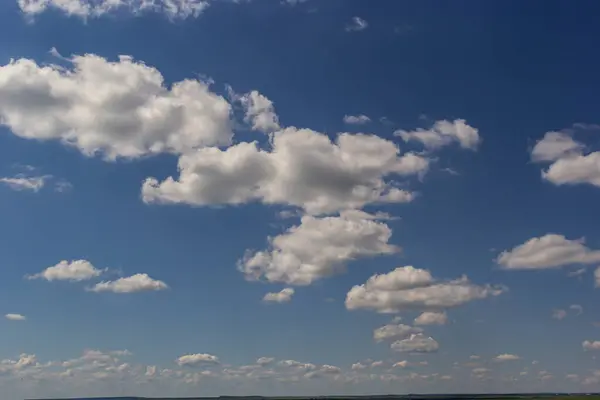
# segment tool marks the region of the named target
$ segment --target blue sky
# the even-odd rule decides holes
[[[155,1],[153,7],[141,8],[141,2],[71,1],[10,0],[0,3],[0,266],[0,382],[12,398],[97,395],[344,394],[425,392],[600,391],[600,368],[594,354],[600,349],[597,311],[600,253],[599,219],[600,167],[596,48],[598,6],[592,2],[417,2],[310,0],[296,2],[268,1]]]

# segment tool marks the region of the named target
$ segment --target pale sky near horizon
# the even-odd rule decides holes
[[[395,393],[600,391],[600,319],[598,306],[600,278],[600,134],[598,54],[600,5],[592,1],[466,1],[462,2],[334,0],[8,0],[0,2],[0,335],[0,389],[7,400],[38,397],[377,394]]]

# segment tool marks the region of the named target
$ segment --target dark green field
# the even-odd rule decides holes
[[[366,396],[333,396],[311,397],[273,397],[251,396],[233,396],[184,398],[152,398],[132,397],[120,398],[58,399],[44,399],[47,400],[326,400],[330,399],[335,400],[366,400],[370,399],[381,400],[600,400],[600,394],[505,394],[501,395],[481,394],[457,394],[453,395],[400,395]]]

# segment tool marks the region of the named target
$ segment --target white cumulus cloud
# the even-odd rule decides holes
[[[447,314],[444,312],[424,312],[414,320],[415,325],[443,325],[447,323]]]
[[[371,121],[371,120],[368,116],[361,114],[359,115],[345,115],[343,119],[343,121],[347,124],[351,124],[358,125],[365,124]]]
[[[357,371],[366,369],[367,367],[367,366],[360,362],[356,362],[358,363],[353,363],[351,367],[351,370]]]
[[[600,186],[600,151],[590,152],[586,154],[586,145],[573,139],[570,133],[562,132],[547,132],[543,138],[537,142],[531,151],[531,155],[532,161],[540,163],[551,163],[547,169],[542,171],[542,178],[556,185],[575,184],[590,184],[596,186]]]
[[[198,354],[189,354],[181,356],[176,360],[176,363],[181,366],[196,366],[206,364],[219,364],[219,358],[213,355],[204,353],[200,353]]]
[[[531,238],[524,243],[502,253],[496,258],[497,263],[505,269],[513,270],[522,269],[540,269],[555,268],[577,264],[589,264],[600,262],[600,250],[592,250],[585,246],[585,241],[583,238],[574,240],[567,239],[565,236],[551,233],[540,237]]]
[[[378,342],[389,339],[393,339],[404,338],[411,336],[413,334],[421,333],[424,331],[420,328],[414,327],[408,325],[400,324],[389,324],[376,329],[375,329],[373,333],[374,340]]]
[[[553,163],[547,170],[543,172],[543,178],[557,185],[570,184],[581,184],[585,183],[600,187],[600,151],[584,155],[580,155],[566,158],[562,158]]]
[[[47,268],[42,272],[32,275],[25,276],[28,279],[44,279],[48,281],[60,280],[73,281],[82,281],[91,279],[99,276],[105,271],[96,268],[88,260],[82,260],[68,261],[64,260],[55,265]]]
[[[400,249],[390,244],[391,230],[386,224],[369,219],[358,219],[342,214],[336,217],[319,217],[303,216],[299,225],[289,228],[287,232],[270,239],[269,249],[249,254],[239,262],[239,269],[250,279],[264,279],[271,282],[279,282],[295,285],[309,285],[315,281],[344,271],[347,263],[357,258],[396,253]]]
[[[153,279],[144,273],[139,273],[131,276],[122,278],[112,281],[105,281],[98,283],[87,290],[95,292],[131,293],[147,291],[158,291],[168,289],[168,286],[162,281]]]
[[[436,352],[439,348],[439,343],[432,338],[419,333],[420,334],[413,334],[408,338],[396,341],[391,344],[391,349],[395,351],[401,352],[424,353]]]
[[[70,58],[71,69],[53,65],[40,66],[35,61],[27,59],[12,60],[0,68],[0,122],[18,136],[26,139],[47,140],[59,140],[68,145],[75,147],[88,156],[99,154],[112,161],[118,157],[133,158],[164,152],[178,153],[203,146],[228,145],[231,141],[230,104],[222,97],[212,93],[206,83],[196,80],[184,80],[167,87],[159,71],[127,56],[120,56],[116,62],[91,54]]]
[[[392,367],[395,368],[404,368],[408,367],[409,364],[407,360],[404,360],[394,363]]]
[[[26,317],[20,314],[13,313],[9,313],[5,315],[5,317],[6,319],[14,321],[22,321],[26,320]]]
[[[278,292],[272,292],[268,293],[263,297],[263,301],[268,302],[285,303],[291,301],[292,297],[295,292],[294,288],[285,288]]]
[[[459,306],[472,301],[500,295],[508,289],[502,286],[485,285],[481,286],[471,283],[466,276],[450,281],[434,281],[428,271],[407,267],[400,267],[386,274],[375,275],[368,279],[365,284],[353,286],[347,294],[345,304],[347,309],[351,310],[360,309],[369,309],[381,313],[395,313],[407,310],[436,311]],[[420,276],[417,280],[416,276]]]
[[[493,359],[496,361],[500,361],[498,362],[507,361],[513,361],[518,360],[521,358],[517,355],[511,354],[504,353],[506,354],[500,354]]]
[[[240,100],[246,111],[245,118],[246,121],[252,124],[252,129],[255,130],[265,132],[272,132],[280,129],[279,119],[274,110],[273,102],[257,91],[252,91],[240,97]]]
[[[274,360],[274,358],[270,357],[261,357],[256,360],[256,364],[263,366],[266,365],[271,364]]]
[[[600,350],[600,341],[594,341],[586,340],[582,342],[582,346],[584,350],[588,351],[593,350]]]
[[[388,182],[384,178],[425,174],[430,164],[426,158],[410,153],[400,156],[400,149],[392,142],[373,135],[341,133],[333,143],[328,136],[312,130],[290,127],[272,134],[270,140],[271,151],[260,149],[256,142],[242,142],[223,150],[214,147],[199,149],[179,157],[179,178],[169,177],[161,182],[154,178],[148,178],[143,185],[142,196],[147,203],[180,203],[201,206],[217,204],[239,204],[254,201],[260,201],[267,204],[282,204],[300,207],[310,214],[334,213],[341,210],[360,208],[369,203],[402,203],[412,201],[415,195]]]
[[[547,132],[543,139],[539,140],[531,150],[531,157],[533,162],[551,162],[567,156],[580,154],[584,147],[581,143],[576,142],[570,135],[562,132]]]
[[[397,130],[394,134],[401,137],[406,142],[413,141],[417,141],[421,143],[429,150],[435,150],[453,143],[457,141],[462,148],[472,150],[476,150],[480,144],[481,140],[477,129],[467,124],[465,120],[458,119],[453,121],[443,120],[436,121],[430,129],[418,129],[414,131]]]

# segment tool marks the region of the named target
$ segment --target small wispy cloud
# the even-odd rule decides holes
[[[460,175],[460,173],[454,169],[449,167],[445,168],[443,168],[442,171],[448,173],[452,175]]]
[[[46,183],[51,177],[50,175],[38,176],[27,176],[24,174],[18,174],[12,177],[4,177],[0,178],[0,183],[5,184],[13,190],[18,191],[29,191],[38,192],[44,187]]]
[[[564,319],[567,315],[567,313],[565,310],[561,309],[557,309],[552,311],[552,318],[559,320],[560,320]]]
[[[361,31],[366,29],[369,25],[367,21],[357,16],[356,16],[352,18],[352,20],[346,26],[346,31],[353,32]]]
[[[347,124],[354,124],[356,125],[365,124],[371,121],[371,120],[368,116],[361,114],[359,115],[345,115],[343,119],[343,121]]]
[[[263,302],[281,303],[285,303],[290,302],[295,292],[294,288],[285,288],[278,292],[271,292],[266,294],[263,298]]]
[[[14,191],[30,191],[36,193],[49,185],[53,187],[56,192],[64,192],[72,188],[72,185],[67,181],[63,179],[57,178],[49,174],[42,174],[36,173],[37,169],[30,165],[20,165],[16,167],[25,172],[18,173],[12,176],[0,177],[0,184],[4,184]]]
[[[22,321],[26,320],[26,317],[20,314],[13,313],[9,313],[5,315],[5,318],[12,321]]]

